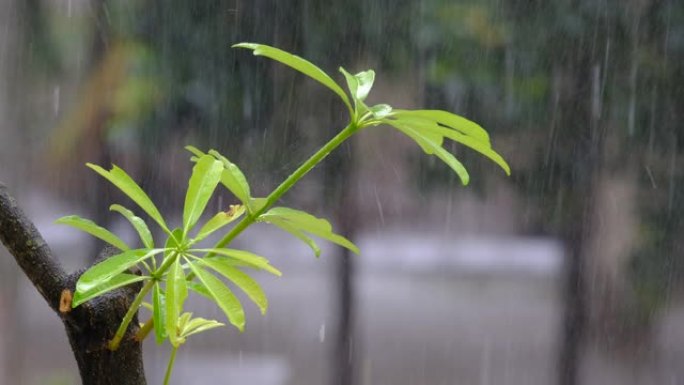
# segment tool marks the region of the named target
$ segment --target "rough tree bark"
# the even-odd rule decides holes
[[[83,385],[146,385],[143,366],[141,343],[134,338],[138,322],[134,319],[119,349],[111,352],[107,347],[107,342],[114,334],[138,289],[134,287],[116,291],[88,302],[71,310],[71,297],[77,280],[84,270],[67,274],[53,256],[49,247],[31,221],[26,217],[4,185],[0,183],[0,239],[33,285],[63,322],[78,366]]]

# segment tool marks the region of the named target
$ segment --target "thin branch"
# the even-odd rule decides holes
[[[61,294],[66,284],[66,275],[60,264],[53,258],[51,250],[31,221],[27,218],[14,199],[8,192],[6,187],[0,182],[0,240],[14,257],[20,267],[42,296],[55,311],[59,311]]]

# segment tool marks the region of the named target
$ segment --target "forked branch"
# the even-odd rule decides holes
[[[61,266],[52,255],[51,250],[34,225],[18,206],[14,198],[10,195],[6,186],[0,183],[0,239],[9,252],[29,279],[53,310],[59,311],[61,294],[66,284],[66,274]]]

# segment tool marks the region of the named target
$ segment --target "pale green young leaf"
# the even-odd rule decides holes
[[[193,172],[189,181],[184,207],[183,216],[183,233],[187,234],[190,229],[194,226],[202,214],[209,200],[220,180],[223,169],[223,164],[210,155],[205,155],[199,159],[193,168]]]
[[[208,153],[223,163],[224,170],[223,171],[220,179],[222,184],[245,205],[249,203],[251,196],[250,188],[247,180],[244,174],[237,165],[233,163],[224,156],[214,150],[210,150]]]
[[[226,277],[247,294],[247,295],[259,308],[262,314],[266,313],[268,306],[268,301],[266,296],[259,284],[248,275],[234,267],[215,259],[200,259],[199,262]]]
[[[252,49],[255,56],[264,56],[284,64],[306,75],[319,82],[330,89],[338,95],[351,112],[351,106],[348,98],[341,87],[325,72],[310,62],[300,57],[279,49],[265,45],[250,43],[240,43],[232,46],[234,47]]]
[[[182,332],[183,337],[187,338],[192,335],[223,326],[224,324],[214,320],[209,320],[202,318],[198,317],[190,320],[185,326]]]
[[[418,118],[430,120],[453,129],[471,137],[474,139],[489,143],[490,139],[487,131],[477,124],[461,116],[442,110],[394,110],[393,115],[397,118],[409,117],[414,118]]]
[[[353,75],[348,72],[341,66],[339,69],[346,79],[349,89],[354,99],[363,102],[368,95],[373,85],[375,77],[375,72],[372,70],[363,71]]]
[[[230,323],[241,331],[244,331],[245,319],[244,309],[237,298],[223,282],[211,274],[205,271],[194,263],[189,264],[191,269],[210,294],[213,299],[226,315]]]
[[[372,116],[376,119],[382,119],[386,117],[390,114],[392,113],[393,109],[390,105],[386,104],[379,104],[369,108],[369,111],[374,115]]]
[[[450,153],[444,149],[437,143],[435,142],[426,134],[419,132],[413,128],[405,125],[397,124],[391,124],[395,127],[418,143],[426,153],[433,154],[439,158],[451,168],[459,177],[463,185],[467,185],[469,182],[469,175],[467,171],[460,161],[459,161]]]
[[[129,250],[129,248],[125,242],[105,228],[99,226],[90,220],[73,215],[60,218],[54,223],[65,224],[83,231],[100,239],[110,244],[123,251]]]
[[[203,225],[196,236],[192,241],[195,243],[199,242],[216,231],[231,223],[245,213],[245,205],[231,205],[229,211],[223,211],[218,213]]]
[[[186,328],[192,317],[192,313],[190,312],[185,312],[179,317],[177,321],[177,325],[178,331],[180,336],[183,336],[183,332]]]
[[[123,273],[116,275],[110,279],[92,287],[87,291],[83,292],[77,290],[74,294],[72,304],[74,308],[91,299],[121,287],[129,285],[133,283],[142,281],[151,278],[147,276],[141,276]]]
[[[181,342],[178,338],[177,321],[183,308],[183,304],[187,296],[186,278],[182,268],[180,258],[178,258],[171,266],[167,275],[165,299],[165,325],[171,344],[177,347]]]
[[[256,269],[263,270],[268,272],[277,276],[282,276],[281,272],[272,266],[266,258],[244,250],[221,248],[210,248],[206,249],[192,249],[193,252],[217,254],[213,258],[217,259],[226,258],[235,262],[244,263]]]
[[[137,204],[154,220],[157,222],[164,231],[169,232],[168,228],[161,214],[149,197],[124,170],[121,169],[114,165],[110,171],[107,171],[99,166],[87,162],[87,166],[92,169],[112,183]]]
[[[137,232],[144,246],[148,248],[154,248],[153,238],[150,231],[148,227],[142,218],[135,216],[133,212],[118,204],[114,204],[110,206],[110,210],[118,212],[126,218],[131,224]]]
[[[153,317],[155,336],[156,344],[162,344],[167,337],[166,322],[166,312],[165,295],[159,282],[156,282],[153,288],[152,298],[153,304]]]
[[[108,258],[101,262],[96,264],[83,273],[80,277],[76,285],[76,292],[81,294],[86,293],[103,284],[107,282],[116,276],[139,263],[164,251],[166,249],[136,249],[134,250],[128,250]]]

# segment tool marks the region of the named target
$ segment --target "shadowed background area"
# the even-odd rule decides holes
[[[52,223],[61,216],[78,213],[133,241],[135,233],[107,209],[125,198],[83,165],[87,162],[124,167],[150,194],[162,211],[178,222],[191,164],[183,145],[218,149],[246,172],[256,196],[265,195],[345,124],[345,108],[329,90],[289,69],[230,47],[241,40],[274,45],[307,58],[342,81],[338,65],[355,72],[373,68],[378,75],[368,103],[387,103],[400,108],[446,109],[478,122],[491,133],[493,146],[511,163],[511,178],[485,159],[455,144],[451,149],[471,172],[471,184],[464,188],[449,169],[388,126],[368,129],[340,148],[283,198],[284,204],[330,218],[333,225],[362,248],[358,257],[326,244],[319,261],[304,245],[273,228],[257,225],[238,238],[235,245],[268,256],[284,277],[257,276],[272,304],[265,317],[246,301],[247,331],[224,328],[197,337],[180,350],[172,383],[381,385],[452,384],[676,384],[684,382],[684,308],[681,301],[684,203],[684,3],[673,0],[351,0],[334,3],[318,0],[163,0],[2,0],[0,10],[0,179],[23,206],[67,269],[74,270],[92,261],[103,246],[75,230]],[[2,248],[0,264],[0,384],[74,384],[79,378],[61,325]],[[145,342],[146,370],[150,384],[161,383],[169,348]],[[222,320],[221,312],[199,299],[192,307],[197,315]],[[209,206],[222,210],[238,200],[226,193],[217,195]]]

